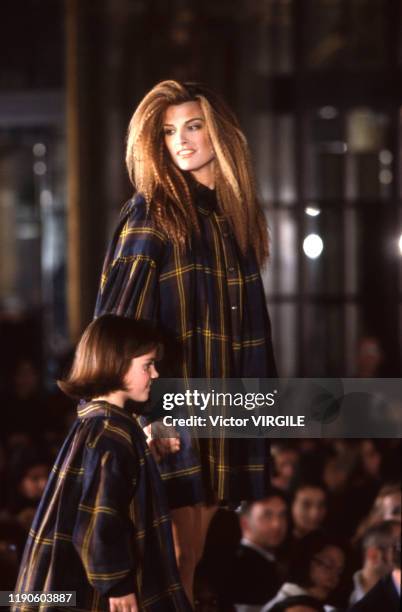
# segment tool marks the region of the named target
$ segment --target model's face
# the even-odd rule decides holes
[[[166,146],[173,161],[181,170],[190,172],[196,179],[205,184],[213,180],[214,172],[214,161],[215,155],[207,129],[205,119],[200,104],[195,101],[169,106],[165,112],[163,125],[164,139]]]
[[[159,375],[155,367],[156,349],[139,357],[133,358],[130,366],[124,378],[124,382],[126,387],[125,395],[125,399],[130,399],[139,402],[143,402],[147,401],[149,397],[152,380],[158,378]]]
[[[325,517],[326,513],[326,499],[324,491],[319,488],[308,487],[298,490],[292,506],[292,514],[296,530],[302,534],[306,534],[320,528]]]
[[[317,554],[311,562],[310,577],[314,587],[318,587],[324,597],[329,595],[337,586],[344,569],[345,558],[342,550],[334,546],[327,546]]]
[[[245,517],[242,523],[244,536],[263,548],[274,549],[281,545],[286,536],[288,524],[287,515],[287,508],[285,502],[279,497],[273,497],[266,500],[255,502],[250,509],[249,515]]]

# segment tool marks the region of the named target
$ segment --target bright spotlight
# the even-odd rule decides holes
[[[323,250],[324,246],[323,242],[320,236],[316,234],[310,234],[303,240],[303,250],[306,256],[310,258],[310,259],[314,259],[318,258],[321,254]]]
[[[307,206],[305,209],[305,213],[309,216],[314,217],[318,216],[320,213],[321,212],[319,208],[315,206]]]

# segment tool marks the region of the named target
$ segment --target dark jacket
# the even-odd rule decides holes
[[[276,562],[268,559],[256,550],[246,545],[240,544],[237,551],[231,566],[227,588],[228,597],[232,603],[237,604],[262,605],[275,596],[279,589],[282,582],[278,575]]]
[[[400,608],[400,597],[396,589],[392,575],[390,574],[383,578],[358,602],[350,609],[350,612],[399,612]]]

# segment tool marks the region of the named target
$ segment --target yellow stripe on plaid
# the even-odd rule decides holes
[[[149,606],[163,599],[170,593],[174,593],[182,589],[182,587],[180,583],[176,583],[176,584],[171,585],[169,589],[166,590],[164,594],[159,595],[146,599],[142,602],[143,606]]]
[[[165,472],[161,474],[161,475],[162,480],[169,480],[170,478],[174,478],[178,476],[187,476],[195,474],[200,472],[202,467],[198,466],[193,467],[189,468],[178,469],[173,472]]]
[[[126,577],[129,573],[130,572],[130,568],[118,572],[108,573],[89,572],[91,571],[87,571],[88,578],[95,580],[107,581],[108,580],[115,580],[117,579]]]
[[[78,509],[91,514],[95,514],[100,513],[109,514],[115,516],[117,515],[117,512],[112,508],[105,506],[97,506],[97,507],[85,505],[81,503],[80,503],[78,507]]]
[[[38,544],[53,545],[54,541],[57,540],[72,542],[72,535],[66,534],[59,532],[55,532],[52,538],[45,538],[38,535],[31,529],[29,532],[29,536]]]
[[[141,234],[145,234],[152,235],[158,238],[163,242],[166,242],[166,237],[160,232],[154,228],[149,226],[145,226],[129,227],[128,222],[123,229],[120,236],[123,243],[124,243],[125,238],[131,235]]]
[[[108,431],[112,432],[116,434],[122,438],[131,445],[132,441],[132,440],[129,434],[123,429],[119,427],[111,425],[110,421],[106,421],[105,424],[105,432]]]

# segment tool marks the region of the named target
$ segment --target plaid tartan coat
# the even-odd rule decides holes
[[[180,353],[176,360],[178,369],[169,376],[193,378],[277,377],[272,345],[270,325],[262,283],[254,252],[242,257],[227,219],[219,211],[215,193],[202,185],[193,188],[200,227],[200,237],[192,236],[191,247],[182,252],[156,226],[141,194],[137,194],[125,206],[105,259],[95,314],[111,313],[150,320],[159,325],[179,345]],[[180,453],[171,456],[160,464],[171,508],[203,502],[211,503],[232,502],[263,497],[269,478],[269,448],[267,441],[224,439],[190,441],[183,439]]]
[[[66,609],[96,612],[109,610],[108,597],[136,593],[139,609],[145,612],[190,612],[191,608],[181,586],[175,559],[168,506],[157,466],[148,448],[144,433],[132,416],[123,410],[103,401],[94,401],[79,407],[78,417],[60,450],[28,536],[16,587],[16,592],[37,591],[77,591],[77,606]],[[27,605],[14,605],[13,611],[33,610]],[[42,604],[39,609],[44,611],[57,609],[56,605]]]

